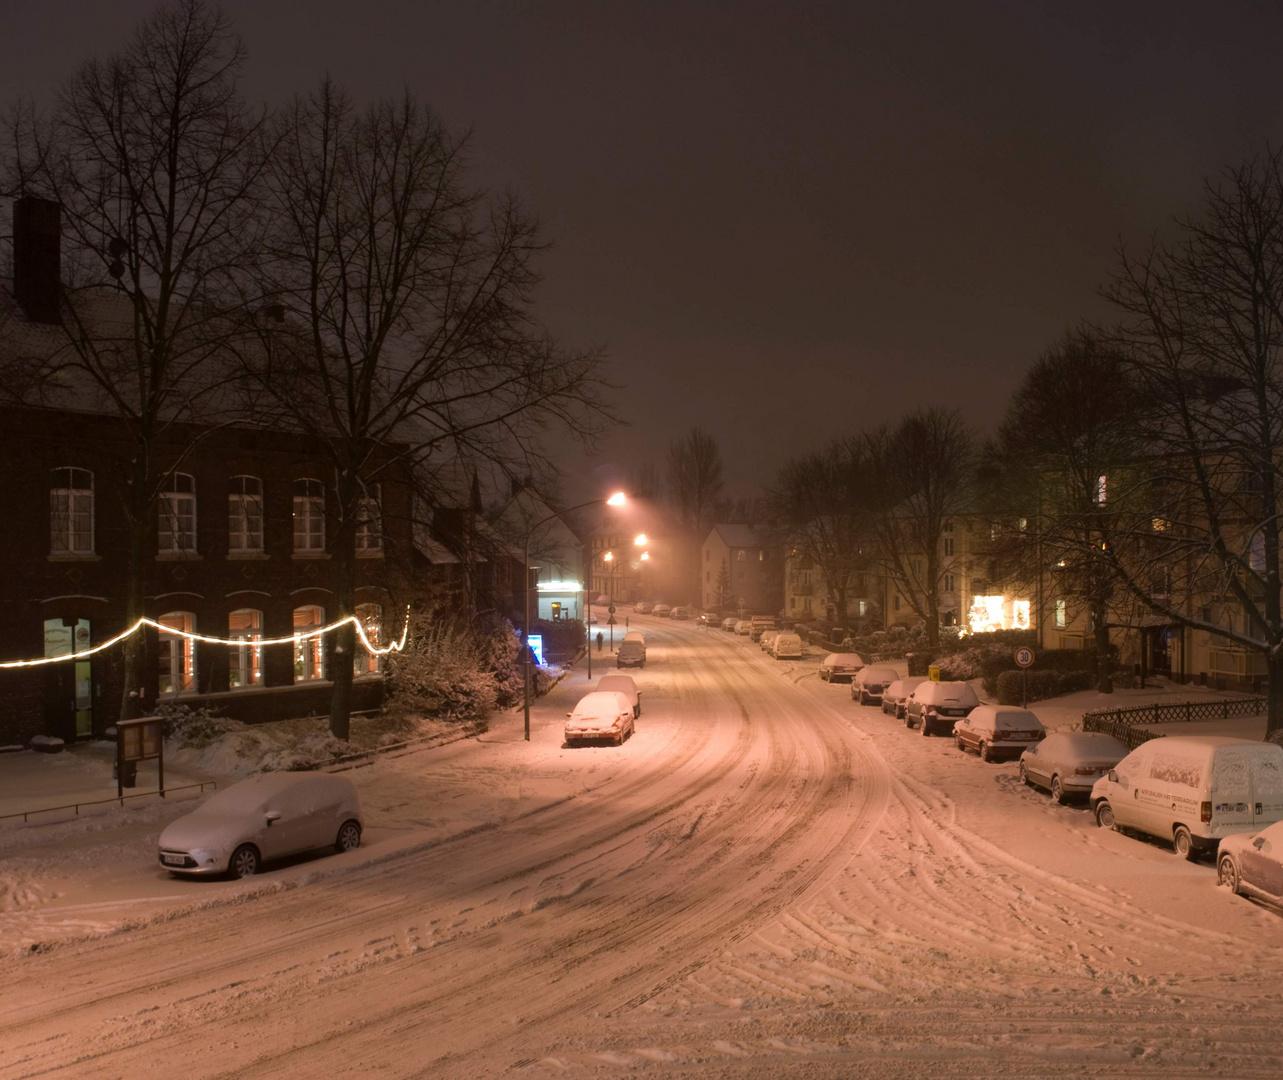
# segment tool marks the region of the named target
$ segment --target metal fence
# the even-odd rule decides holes
[[[176,786],[166,786],[164,790],[141,792],[104,799],[91,800],[0,815],[0,821],[21,817],[25,823],[34,815],[64,811],[70,809],[74,811],[75,816],[79,816],[81,807],[86,807],[116,804],[123,808],[125,800],[159,796],[163,798],[172,793],[198,788],[202,794],[206,787],[216,788],[217,784],[214,780]]]
[[[1112,710],[1103,710],[1085,713],[1083,719],[1083,731],[1109,733],[1132,749],[1153,738],[1162,737],[1163,733],[1147,731],[1148,725],[1210,721],[1257,715],[1265,711],[1267,703],[1265,697],[1253,696],[1240,698],[1144,705]]]

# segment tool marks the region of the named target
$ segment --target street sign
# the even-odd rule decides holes
[[[1032,649],[1028,647],[1020,647],[1015,650],[1014,657],[1015,663],[1021,668],[1030,668],[1034,662],[1034,653]]]
[[[940,667],[932,665],[928,669],[928,675],[929,681],[938,682],[940,681]]]
[[[608,613],[611,615],[615,614],[616,609],[615,605],[611,604],[608,607]]]
[[[608,617],[607,624],[611,626],[616,625],[616,620],[613,615]]]

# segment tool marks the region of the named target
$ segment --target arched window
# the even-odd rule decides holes
[[[381,634],[382,609],[379,604],[357,604],[355,613],[371,642],[376,648],[383,645]],[[365,648],[358,634],[354,652],[354,675],[378,674],[382,667],[382,657],[370,654]]]
[[[324,486],[318,479],[300,478],[295,481],[293,501],[293,518],[294,552],[299,553],[319,553],[325,551],[324,508]]]
[[[195,643],[191,638],[180,635],[195,633],[196,620],[195,615],[189,612],[170,612],[160,616],[158,622],[164,627],[177,633],[169,633],[163,628],[160,633],[158,694],[171,695],[194,692],[196,688],[196,664]]]
[[[261,611],[250,609],[236,609],[229,614],[229,638],[243,643],[229,648],[229,686],[233,689],[262,684],[261,646],[256,643],[262,638],[263,615]]]
[[[231,478],[229,485],[229,553],[261,553],[263,549],[263,519],[262,482],[258,477],[239,475]]]
[[[325,679],[324,641],[320,634],[305,638],[300,635],[324,626],[324,609],[315,605],[304,605],[293,610],[293,622],[295,634],[294,647],[294,672],[295,682],[303,682]]]
[[[158,549],[160,553],[179,554],[196,552],[196,501],[194,476],[183,473],[172,473],[166,480],[159,498]]]
[[[91,555],[94,550],[94,509],[93,474],[88,470],[72,467],[61,467],[51,472],[50,508],[51,554]]]

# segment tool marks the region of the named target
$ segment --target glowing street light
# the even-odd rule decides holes
[[[621,492],[616,492],[608,498],[604,500],[606,505],[616,507],[624,505],[627,500],[625,493]]]
[[[646,534],[642,533],[636,536],[634,542],[635,546],[644,547],[647,543],[647,538]]]
[[[646,551],[641,554],[640,559],[643,561],[648,561],[650,557],[648,551]]]
[[[607,551],[603,556],[603,561],[608,562],[613,561],[614,556],[612,551]]]

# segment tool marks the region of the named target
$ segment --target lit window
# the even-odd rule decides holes
[[[189,612],[171,612],[160,616],[158,621],[164,629],[160,633],[158,694],[169,695],[192,692],[196,689],[196,665],[195,644],[194,639],[180,635],[195,633],[195,615]]]
[[[196,502],[194,477],[187,473],[171,473],[160,494],[158,532],[158,551],[162,553],[196,553]]]
[[[1023,532],[1027,531],[1028,521],[1027,523],[1027,518],[1022,517],[1018,519],[1018,527],[1019,531]]]
[[[324,506],[324,489],[321,481],[314,479],[299,479],[295,481],[293,501],[293,519],[294,551],[304,553],[318,553],[325,551]]]
[[[382,646],[381,634],[382,607],[377,604],[358,604],[355,613],[372,644],[376,647]],[[357,634],[354,653],[354,675],[377,674],[381,669],[381,657],[368,652]],[[554,620],[559,617],[559,605],[554,603]]]
[[[293,609],[294,641],[294,682],[304,682],[325,679],[324,643],[320,634],[307,637],[301,635],[318,629],[324,625],[324,610],[312,604]]]
[[[262,650],[258,643],[262,639],[263,613],[252,609],[238,609],[229,614],[229,638],[243,643],[229,648],[229,686],[234,689],[262,684],[261,656]]]
[[[1101,474],[1096,481],[1094,493],[1094,501],[1099,505],[1104,505],[1107,500],[1107,474]]]
[[[1159,517],[1153,517],[1151,523],[1151,527],[1154,532],[1163,532],[1167,530],[1167,523],[1166,519]]]
[[[382,531],[380,506],[376,487],[376,495],[359,498],[357,508],[357,519],[355,544],[357,554],[368,554],[377,553],[382,550]]]
[[[1027,600],[1015,600],[1012,604],[1012,621],[1015,629],[1029,629],[1031,625],[1031,603]]]
[[[56,554],[92,554],[94,549],[93,475],[90,471],[71,467],[54,469],[51,476],[50,504],[51,553]]]
[[[1057,599],[1055,603],[1054,623],[1057,628],[1065,628],[1067,625],[1067,602],[1063,599]]]
[[[229,553],[261,553],[263,549],[263,517],[262,484],[261,479],[251,476],[236,476],[231,478],[229,486]]]

